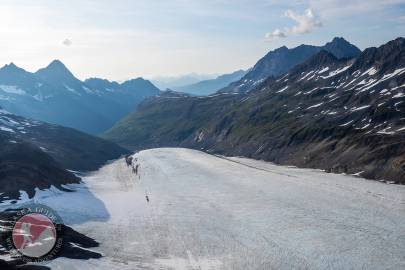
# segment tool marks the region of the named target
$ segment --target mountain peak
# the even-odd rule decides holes
[[[53,60],[47,67],[40,69],[36,72],[36,74],[43,78],[52,77],[55,79],[68,78],[74,78],[74,76],[60,60]]]
[[[334,42],[344,42],[349,43],[347,40],[342,37],[334,37],[332,41],[331,40],[332,44]]]
[[[68,71],[70,74],[70,72],[66,67],[60,60],[56,59],[52,61],[46,68],[47,69],[57,70],[62,71]]]
[[[345,58],[350,58],[358,56],[361,52],[358,48],[346,40],[342,37],[334,37],[332,41],[327,43],[327,44],[322,48],[330,52],[335,55],[338,59]]]
[[[22,69],[17,66],[12,62],[9,64],[7,64],[2,67],[1,70],[6,71],[23,71],[23,69]]]

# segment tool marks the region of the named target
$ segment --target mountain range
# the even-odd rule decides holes
[[[207,74],[203,74],[192,73],[188,74],[175,76],[160,76],[154,77],[150,79],[152,83],[158,87],[160,89],[174,89],[180,87],[197,83],[201,81],[214,79],[217,75]]]
[[[233,82],[240,80],[247,72],[243,70],[239,70],[232,73],[228,74],[221,75],[213,79],[208,80],[204,80],[193,84],[177,87],[172,88],[173,90],[190,94],[195,95],[208,95],[212,94]]]
[[[203,97],[191,97],[173,93],[145,100],[136,111],[127,116],[105,133],[104,137],[131,149],[141,149],[166,146],[183,146],[225,155],[238,155],[271,161],[283,164],[324,169],[329,172],[353,174],[372,179],[392,181],[405,184],[405,38],[399,38],[376,48],[369,48],[361,52],[343,39],[337,38],[321,48],[302,46],[289,50],[283,47],[270,53],[239,81],[214,95]],[[290,61],[294,51],[307,50],[303,57]],[[238,88],[246,79],[249,84]]]
[[[130,80],[120,84],[99,79],[90,79],[83,82],[76,78],[61,61],[55,60],[46,67],[41,69],[34,73],[28,72],[12,63],[0,69],[0,106],[13,113],[23,116],[78,129],[85,132],[93,134],[100,133],[110,127],[118,120],[130,112],[146,97],[156,95],[161,91],[148,81],[141,78]]]

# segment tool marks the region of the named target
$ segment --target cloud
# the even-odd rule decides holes
[[[296,22],[295,26],[289,28],[285,28],[284,30],[277,29],[271,32],[265,34],[265,38],[269,40],[273,40],[286,37],[292,34],[306,34],[312,32],[314,29],[322,26],[322,23],[319,18],[310,7],[304,11],[304,14],[299,14],[291,10],[287,10],[284,15]]]
[[[322,26],[322,23],[314,13],[312,9],[311,10],[310,8],[305,10],[304,14],[300,15],[291,10],[287,10],[285,14],[285,16],[297,22],[297,25],[291,28],[288,32],[292,34],[304,34],[309,33],[314,29]]]
[[[274,40],[284,38],[288,37],[287,36],[282,30],[278,29],[277,29],[272,32],[270,32],[265,34],[265,38],[269,40]]]
[[[62,44],[69,47],[70,46],[72,45],[72,41],[70,39],[67,39],[63,40]]]

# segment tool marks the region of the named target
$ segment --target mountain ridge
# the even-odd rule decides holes
[[[260,59],[248,73],[238,81],[231,84],[218,91],[223,93],[230,92],[248,92],[270,76],[278,76],[283,74],[293,67],[305,61],[320,51],[325,50],[330,52],[338,58],[351,58],[359,55],[361,51],[356,47],[344,39],[342,38],[336,38],[322,46],[307,45],[303,44],[290,49],[285,46],[283,46],[267,53],[264,57]]]

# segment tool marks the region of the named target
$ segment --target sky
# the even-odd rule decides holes
[[[0,0],[0,66],[12,62],[29,71],[35,71],[55,59],[59,59],[79,78],[100,77],[112,80],[123,80],[136,77],[176,76],[189,73],[208,74],[221,74],[252,67],[257,61],[269,51],[282,46],[292,47],[302,44],[322,45],[337,36],[345,38],[361,49],[381,45],[399,36],[405,37],[405,0],[226,0],[62,0]]]

